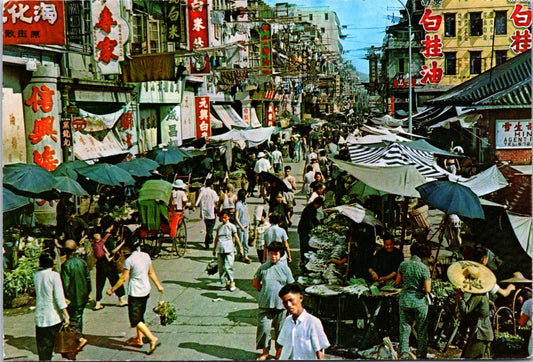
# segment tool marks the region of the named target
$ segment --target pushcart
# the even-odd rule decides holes
[[[170,245],[170,253],[179,257],[185,254],[187,246],[187,230],[186,223],[183,211],[177,211],[168,206],[172,190],[172,186],[169,182],[162,180],[148,180],[143,185],[139,192],[138,200],[141,223],[141,228],[140,235],[143,240],[143,244],[145,249],[153,258],[158,257],[166,244]]]

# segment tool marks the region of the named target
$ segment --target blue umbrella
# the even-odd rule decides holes
[[[169,146],[164,148],[153,150],[146,156],[162,165],[177,164],[193,156],[189,153],[176,147]]]
[[[29,198],[22,196],[17,195],[4,187],[3,190],[3,211],[6,212],[19,208],[28,204],[31,202]]]
[[[86,177],[101,184],[115,186],[132,185],[136,182],[128,172],[117,166],[105,163],[100,164],[96,164],[77,170],[81,175]]]
[[[69,193],[77,196],[88,195],[87,191],[75,180],[67,176],[56,176],[57,183],[55,188],[61,192]]]
[[[9,165],[3,167],[3,183],[12,186],[14,189],[38,194],[46,191],[50,191],[54,189],[57,181],[51,172],[37,165],[20,163],[17,163]]]
[[[73,179],[77,179],[78,175],[76,171],[77,170],[90,166],[90,165],[83,161],[79,160],[75,160],[73,161],[65,162],[61,164],[53,171],[51,172],[56,176],[67,176]]]
[[[156,161],[146,158],[136,158],[126,162],[119,163],[115,165],[129,172],[133,176],[141,177],[144,176],[151,176],[151,172],[159,167],[159,165]]]
[[[426,183],[416,187],[422,198],[427,204],[436,208],[448,214],[455,214],[473,219],[473,218],[484,219],[485,217],[479,198],[472,190],[467,187],[457,183],[448,181],[439,180]]]

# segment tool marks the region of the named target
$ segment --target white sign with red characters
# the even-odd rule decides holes
[[[420,53],[427,59],[434,58],[442,58],[443,54],[442,50],[443,44],[439,34],[426,34],[425,39],[421,41],[422,45],[424,46]],[[431,61],[430,65],[423,65],[420,74],[423,76],[420,82],[424,84],[428,83],[435,84],[439,83],[442,79],[443,73],[443,69],[439,67],[437,61]],[[443,18],[441,14],[434,13],[432,9],[426,8],[419,22],[426,32],[437,32],[441,26]]]
[[[196,139],[205,138],[211,136],[210,117],[210,106],[209,97],[204,96],[200,97],[195,97],[195,103],[196,125]]]
[[[512,41],[510,45],[511,50],[516,54],[519,54],[531,49],[532,36],[531,35],[530,27],[532,23],[532,11],[525,6],[519,3],[516,3],[511,14],[509,18],[517,29],[510,37]]]
[[[25,120],[27,155],[29,163],[34,163],[47,170],[52,171],[58,166],[62,159],[62,152],[60,140],[59,98],[59,94],[56,83],[45,83],[38,82],[34,83],[30,83],[23,91],[24,116]]]
[[[91,5],[92,9],[92,15],[94,52],[95,58],[102,74],[120,74],[119,61],[124,61],[124,44],[129,40],[129,28],[125,20],[121,18],[121,0],[108,1],[104,0],[93,0]]]
[[[207,0],[187,0],[187,14],[189,49],[192,50],[209,47],[209,41],[208,30],[209,26],[208,21],[208,5]],[[199,54],[191,58],[191,74],[208,74],[210,70],[209,67],[209,57],[206,55]]]
[[[496,149],[522,148],[532,148],[532,121],[524,119],[522,120],[496,120]]]

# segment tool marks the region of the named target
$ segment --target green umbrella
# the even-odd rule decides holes
[[[374,195],[381,196],[388,194],[387,192],[378,190],[366,184],[361,181],[354,181],[356,182],[352,183],[349,189],[349,195],[356,195],[359,200],[363,201],[366,197]]]
[[[135,181],[132,176],[128,172],[117,166],[105,163],[99,163],[101,164],[96,164],[77,170],[81,175],[101,184],[114,186],[133,185]]]
[[[9,165],[3,167],[3,183],[9,185],[18,190],[29,192],[37,194],[55,189],[56,180],[52,173],[44,169],[37,165],[31,164],[17,163]]]
[[[55,188],[61,192],[69,193],[77,196],[88,195],[87,191],[75,180],[67,176],[56,176],[57,183]]]
[[[156,161],[161,165],[177,164],[193,156],[189,153],[183,150],[176,147],[169,146],[164,148],[153,150],[148,154],[148,158]]]
[[[129,172],[133,176],[141,177],[144,176],[151,176],[151,172],[159,167],[159,165],[156,161],[146,158],[136,158],[126,162],[119,163],[115,165]]]
[[[3,190],[3,211],[6,212],[22,207],[29,204],[31,202],[29,198],[22,196],[17,195],[4,187]]]
[[[65,162],[59,165],[52,173],[56,176],[67,176],[73,179],[77,179],[78,174],[77,174],[76,170],[90,166],[90,165],[83,161],[78,160],[74,160],[74,161]]]

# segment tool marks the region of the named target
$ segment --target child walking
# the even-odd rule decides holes
[[[246,201],[246,190],[240,189],[237,195],[237,202],[235,206],[235,220],[238,227],[237,230],[238,236],[242,246],[243,252],[240,259],[243,263],[250,264],[251,260],[248,256],[248,239],[249,235],[248,232],[250,223],[248,213],[248,207]]]

